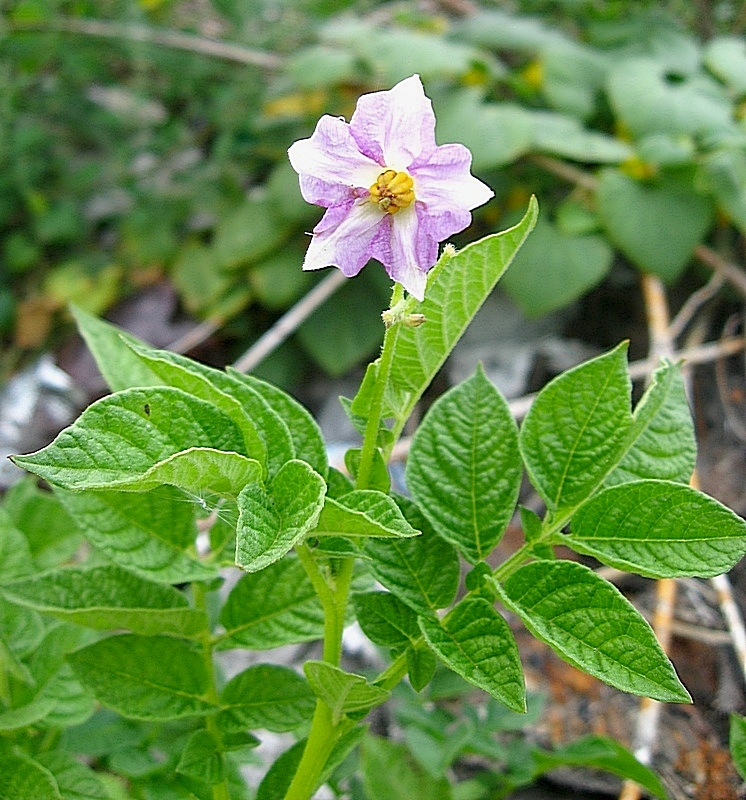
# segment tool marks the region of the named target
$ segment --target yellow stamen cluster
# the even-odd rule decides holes
[[[398,172],[392,169],[387,169],[378,176],[376,181],[369,189],[371,200],[376,203],[381,210],[392,215],[403,208],[408,207],[415,199],[413,188],[414,183],[412,178],[405,172]]]

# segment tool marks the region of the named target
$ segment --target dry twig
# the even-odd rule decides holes
[[[301,323],[333,294],[347,280],[341,271],[334,270],[281,317],[233,364],[234,368],[241,372],[248,372],[256,366],[298,328]]]
[[[647,315],[650,344],[650,356],[656,360],[663,358],[671,359],[675,350],[670,328],[670,318],[665,290],[662,281],[655,276],[643,274],[641,286]],[[661,706],[660,702],[644,697],[640,704],[634,738],[634,752],[639,761],[644,764],[651,763],[658,734]],[[654,610],[652,626],[663,649],[667,652],[670,646],[673,615],[676,599],[676,581],[669,578],[656,581],[656,605]],[[626,781],[619,796],[621,800],[636,800],[641,796],[639,785],[631,781]]]
[[[704,244],[700,244],[695,248],[694,253],[697,258],[704,264],[712,269],[732,284],[740,293],[746,297],[746,273],[739,267],[725,259],[721,254]]]
[[[281,69],[283,62],[282,58],[274,54],[237,44],[171,30],[158,29],[138,24],[126,24],[110,22],[105,20],[63,17],[41,23],[17,24],[13,29],[17,31],[49,31],[127,40],[155,44],[196,53],[234,62],[272,70]]]

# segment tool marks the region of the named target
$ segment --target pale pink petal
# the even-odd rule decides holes
[[[388,91],[367,94],[360,97],[350,122],[350,131],[361,151],[382,166],[405,172],[416,158],[425,156],[435,149],[435,120],[431,102],[425,95],[423,87],[417,74],[400,82]]]
[[[376,235],[378,227],[385,223],[384,217],[391,217],[379,210],[375,204],[368,202],[357,202],[348,207],[330,208],[315,229],[303,265],[303,270],[314,270],[329,266],[337,266],[348,278],[356,275],[371,257],[370,244]]]
[[[422,224],[421,215],[413,206],[400,212],[395,216],[392,227],[390,243],[390,261],[384,263],[390,276],[399,283],[411,294],[419,300],[424,299],[424,291],[426,283],[426,272],[437,262],[438,250],[438,241],[429,235],[426,225]],[[378,259],[378,253],[373,255]]]
[[[301,192],[306,200],[328,208],[313,234],[303,267],[308,270],[337,265],[347,277],[357,274],[371,257],[381,262],[389,275],[418,299],[423,299],[428,270],[437,262],[439,243],[470,225],[472,209],[491,199],[493,192],[470,173],[471,156],[465,146],[454,144],[437,147],[434,138],[435,121],[430,101],[426,96],[418,75],[414,75],[386,91],[361,96],[349,125],[341,119],[327,116],[321,118],[311,138],[292,144],[288,155],[300,178]],[[369,189],[383,168],[407,172],[414,181],[415,203],[390,215],[369,200]]]
[[[428,209],[435,213],[447,209],[458,209],[469,211],[487,202],[494,194],[489,187],[470,173],[471,161],[471,154],[465,146],[458,144],[451,144],[438,147],[427,159],[412,165],[410,173],[415,181],[416,198],[427,205]]]
[[[349,125],[341,119],[325,115],[319,121],[312,137],[295,142],[288,150],[290,162],[301,177],[300,185],[304,199],[318,205],[329,206],[341,201],[342,197],[355,189],[368,189],[380,172],[380,167],[367,156],[361,153],[350,131]]]

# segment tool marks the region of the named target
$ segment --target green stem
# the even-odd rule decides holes
[[[397,656],[392,662],[372,683],[384,689],[389,690],[393,689],[405,676],[408,668],[407,663],[406,650]],[[416,642],[412,642],[411,645],[416,645],[421,640],[421,636]]]
[[[296,548],[296,553],[311,581],[324,609],[324,642],[323,659],[337,667],[341,658],[341,647],[345,616],[354,563],[353,558],[337,559],[337,571],[326,579],[306,544]]]
[[[524,544],[514,553],[507,559],[496,569],[492,573],[494,578],[499,581],[503,581],[508,577],[519,567],[526,561],[530,554],[532,548],[528,545]]]
[[[378,442],[378,437],[383,411],[384,398],[393,361],[397,325],[396,324],[386,330],[378,365],[378,369],[370,407],[370,412],[366,425],[356,483],[356,488],[361,489],[368,488]],[[394,285],[391,302],[391,308],[403,298],[403,288],[398,283]]]
[[[308,800],[316,790],[321,774],[335,745],[338,738],[332,720],[332,713],[330,708],[318,699],[311,727],[302,758],[299,764],[292,781],[285,796],[285,800]]]
[[[206,695],[207,701],[217,706],[219,705],[219,698],[213,654],[213,643],[210,629],[206,626],[202,636],[202,655],[208,677],[208,689]],[[195,608],[203,611],[206,617],[208,613],[207,602],[207,591],[204,584],[197,582],[192,584]],[[205,722],[206,729],[217,742],[222,745],[222,733],[217,723],[217,714],[206,715]],[[229,786],[226,778],[212,787],[212,800],[230,800]]]
[[[354,565],[353,558],[334,559],[335,573],[323,574],[308,547],[304,545],[295,549],[320,599],[325,614],[323,658],[328,663],[338,667],[342,653],[342,636]],[[285,796],[285,800],[308,800],[317,788],[325,766],[339,738],[350,729],[350,720],[343,720],[334,725],[331,710],[323,701],[318,699],[303,755]],[[386,329],[362,447],[355,488],[369,488],[378,444],[378,436],[383,412],[386,387],[392,367],[396,335],[395,326]],[[392,307],[403,298],[403,288],[395,283],[391,303]]]
[[[297,547],[298,556],[318,594],[324,610],[324,640],[323,657],[326,662],[338,667],[342,654],[342,635],[354,564],[353,558],[338,559],[336,573],[325,578],[307,546]],[[320,699],[316,703],[315,711],[304,752],[284,800],[308,800],[316,789],[324,768],[339,737],[350,728],[344,721],[334,726],[331,709]]]
[[[10,691],[9,670],[6,665],[10,665],[11,656],[9,651],[4,643],[0,640],[0,699],[6,704],[10,705]]]

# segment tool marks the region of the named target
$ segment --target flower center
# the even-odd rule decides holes
[[[407,207],[416,199],[413,189],[414,181],[406,172],[398,172],[392,169],[388,169],[378,175],[375,183],[369,189],[371,200],[376,203],[381,210],[392,215],[403,208]]]

